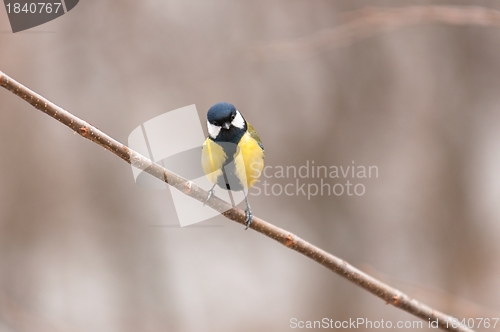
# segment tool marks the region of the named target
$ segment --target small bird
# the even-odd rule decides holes
[[[247,197],[247,191],[258,181],[264,166],[264,148],[259,136],[255,130],[244,118],[234,105],[226,102],[219,102],[211,107],[207,113],[207,123],[208,135],[202,147],[202,168],[209,181],[214,184],[209,192],[206,202],[210,199],[214,192],[215,185],[227,190],[244,192],[246,205],[245,214],[246,230],[251,225],[253,217]]]

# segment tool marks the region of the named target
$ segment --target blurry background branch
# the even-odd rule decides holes
[[[426,305],[410,297],[404,293],[376,279],[352,266],[345,261],[315,246],[287,231],[271,224],[255,216],[251,228],[302,254],[382,299],[388,304],[390,304],[427,321],[437,321],[441,329],[451,331],[473,331],[467,327],[459,325],[455,327],[452,323],[453,318]],[[67,126],[84,137],[103,147],[128,163],[143,170],[174,187],[192,198],[204,203],[208,193],[191,182],[166,169],[122,144],[87,122],[75,116],[19,83],[0,71],[0,85],[26,101],[36,108]],[[243,211],[216,197],[212,197],[206,204],[221,213],[227,218],[240,223],[244,223],[245,216]]]
[[[306,58],[328,50],[348,46],[356,42],[377,34],[388,32],[401,27],[414,25],[435,23],[439,24],[460,25],[471,25],[495,27],[500,27],[500,11],[476,6],[431,6],[415,6],[400,8],[388,8],[366,7],[362,9],[344,13],[340,15],[340,21],[344,23],[336,27],[322,30],[310,35],[290,40],[275,42],[259,42],[254,45],[250,53],[256,60],[278,60]]]

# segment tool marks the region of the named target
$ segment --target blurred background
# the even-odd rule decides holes
[[[342,14],[369,6],[388,8],[421,5],[474,5],[500,10],[498,1],[342,1],[338,0],[248,1],[217,0],[179,1],[97,1],[85,0],[58,20],[12,35],[5,10],[0,10],[0,70],[125,144],[131,131],[152,117],[195,103],[203,124],[208,107],[219,101],[231,101],[258,130],[266,148],[266,165],[300,166],[313,159],[316,165],[377,165],[379,178],[355,179],[367,188],[363,196],[251,196],[254,214],[294,233],[427,304],[458,318],[500,318],[500,28],[482,26],[431,24],[405,26],[340,45],[322,46],[295,57],[293,46],[284,58],[273,56],[272,44],[306,37],[343,24],[357,16]],[[151,190],[135,185],[129,165],[2,89],[0,101],[0,331],[291,331],[290,320],[351,319],[415,321],[419,319],[393,307],[310,260],[253,231],[243,231],[243,227],[220,216],[202,223],[221,227],[170,227],[179,224],[169,191]],[[268,182],[285,183],[273,178]]]

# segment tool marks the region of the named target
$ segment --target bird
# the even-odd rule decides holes
[[[245,230],[249,228],[254,218],[247,197],[248,190],[258,181],[264,167],[264,148],[260,138],[256,131],[245,119],[239,110],[233,105],[227,102],[219,102],[208,109],[207,116],[207,127],[208,135],[203,144],[201,162],[203,170],[208,179],[213,185],[208,193],[205,203],[212,197],[216,185],[225,190],[238,191],[244,191],[246,205],[245,214]]]

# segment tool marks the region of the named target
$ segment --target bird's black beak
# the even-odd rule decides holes
[[[227,123],[224,123],[222,127],[227,130],[230,128],[231,124],[232,123],[225,122]]]

